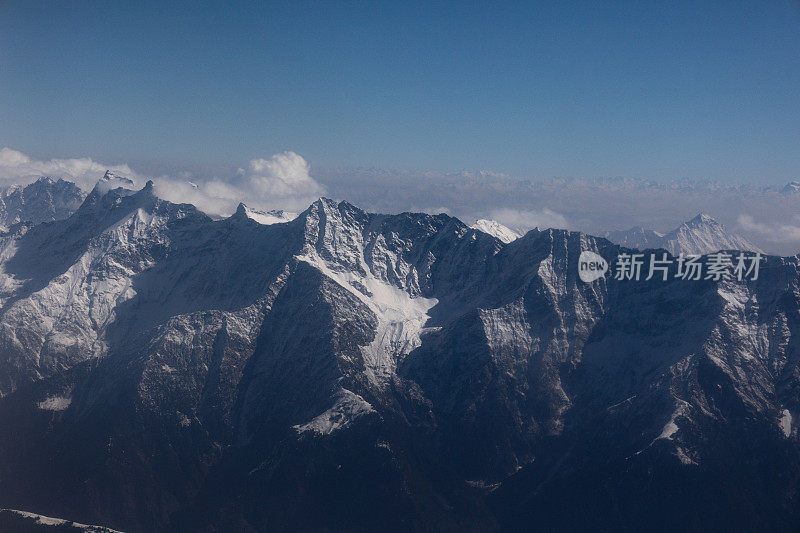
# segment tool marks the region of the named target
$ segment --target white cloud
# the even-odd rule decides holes
[[[240,174],[253,191],[258,193],[263,197],[280,199],[311,195],[317,197],[323,192],[323,188],[310,175],[309,165],[303,157],[291,151],[287,151],[267,159],[257,159],[251,160],[246,170],[240,169]]]
[[[23,185],[31,182],[43,176],[66,179],[74,182],[84,189],[90,189],[107,169],[116,173],[128,177],[137,177],[136,173],[132,171],[128,165],[111,165],[95,161],[88,157],[76,158],[41,160],[34,159],[18,151],[5,147],[0,150],[0,184],[5,185],[18,184]]]
[[[431,215],[435,215],[442,214],[451,215],[451,211],[448,207],[442,206],[437,207],[423,207],[419,208],[415,207],[411,207],[408,211],[414,212],[418,212],[425,213]]]
[[[492,211],[490,217],[494,220],[503,224],[519,232],[526,232],[536,227],[541,229],[550,228],[555,228],[564,229],[569,227],[568,223],[565,217],[561,214],[546,208],[535,210],[522,210],[507,208],[503,208]]]
[[[182,172],[175,176],[162,176],[153,178],[157,193],[161,198],[178,203],[191,203],[211,215],[226,216],[232,214],[239,202],[244,202],[253,207],[271,209],[302,210],[325,192],[324,187],[311,177],[309,163],[302,157],[290,150],[267,158],[253,159],[230,180],[215,179],[197,180],[193,184],[189,174]],[[66,179],[75,183],[87,192],[108,169],[116,174],[134,179],[137,186],[142,187],[146,178],[138,174],[126,164],[113,165],[96,161],[90,158],[76,158],[37,160],[19,151],[7,147],[0,149],[0,186],[25,185],[43,176]]]
[[[756,221],[752,215],[743,215],[738,216],[738,222],[742,229],[751,233],[759,235],[764,240],[773,243],[782,243],[792,245],[797,245],[800,241],[800,216],[794,216],[790,223],[768,223]]]
[[[252,159],[246,168],[238,170],[237,175],[227,181],[215,179],[191,183],[185,175],[181,178],[163,177],[154,179],[157,194],[162,198],[173,202],[192,203],[208,214],[224,216],[231,214],[240,201],[258,209],[284,209],[292,211],[303,210],[326,191],[324,187],[311,177],[309,164],[303,157],[291,151],[274,155],[268,159]]]

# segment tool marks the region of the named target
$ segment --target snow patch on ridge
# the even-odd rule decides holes
[[[36,525],[43,526],[52,527],[54,531],[63,531],[63,528],[68,528],[69,531],[75,530],[82,531],[89,533],[122,533],[117,530],[115,530],[101,526],[83,524],[64,519],[50,517],[25,511],[10,509],[0,509],[0,512],[5,512],[29,519]]]
[[[684,401],[680,400],[678,405],[668,421],[663,428],[661,433],[653,442],[661,439],[672,440],[675,434],[679,429],[676,420],[679,417],[685,415],[687,405]]]
[[[123,302],[134,297],[133,276],[152,265],[152,258],[137,254],[136,249],[141,241],[155,242],[153,230],[163,224],[163,220],[139,209],[105,230],[91,241],[86,251],[61,275],[54,278],[43,288],[12,304],[5,315],[6,328],[21,346],[37,354],[36,364],[52,365],[106,355],[107,347],[104,337],[106,327],[115,320],[117,307]],[[0,277],[0,285],[11,286],[16,280]],[[26,337],[18,336],[14,328],[25,331]]]
[[[663,427],[660,434],[654,439],[644,448],[636,452],[635,455],[639,455],[652,446],[659,440],[664,440],[675,441],[675,435],[680,428],[677,424],[678,417],[685,417],[689,404],[683,400],[677,399],[678,404],[672,414],[670,418]],[[687,455],[684,450],[677,446],[676,454],[683,464],[697,464]]]
[[[0,307],[4,304],[7,297],[11,295],[17,289],[24,285],[24,280],[18,280],[14,275],[7,272],[6,267],[7,262],[15,255],[18,249],[17,240],[11,237],[2,239],[2,244],[0,244]]]
[[[51,396],[37,403],[38,409],[49,411],[63,411],[67,409],[70,405],[72,400],[68,397],[58,396]]]
[[[663,428],[661,433],[657,439],[663,439],[672,440],[673,436],[679,429],[675,421],[675,416],[674,413],[672,417]]]
[[[408,353],[420,345],[420,332],[429,317],[427,312],[439,302],[436,298],[413,297],[405,291],[375,277],[369,268],[364,268],[364,274],[350,270],[336,270],[318,255],[315,250],[309,248],[303,255],[295,256],[298,260],[306,262],[347,290],[373,311],[378,319],[378,324],[373,342],[365,347],[361,347],[365,362],[367,376],[373,384],[378,385],[393,374],[397,363],[397,357]],[[363,265],[363,251],[358,259]]]
[[[479,219],[470,227],[493,236],[505,243],[509,243],[521,237],[521,235],[502,224],[493,220]]]
[[[792,432],[792,415],[788,409],[783,409],[781,412],[781,417],[779,420],[779,425],[785,437],[790,437]]]
[[[307,423],[293,426],[298,433],[313,432],[320,435],[328,435],[339,429],[347,428],[357,419],[367,414],[375,412],[371,404],[358,395],[342,387],[335,397],[335,402],[333,406]]]
[[[272,225],[272,224],[289,222],[295,219],[298,215],[297,213],[280,210],[263,211],[251,208],[245,205],[244,206],[244,210],[247,217],[263,225]]]

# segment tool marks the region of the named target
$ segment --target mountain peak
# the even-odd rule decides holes
[[[315,201],[304,211],[299,215],[306,218],[311,217],[311,218],[330,222],[336,221],[337,224],[344,222],[343,217],[349,220],[355,218],[363,218],[367,216],[365,212],[359,208],[345,201],[337,201],[324,197],[320,197]]]
[[[61,179],[57,181],[50,177],[44,176],[25,186],[15,185],[0,192],[0,204],[3,208],[0,212],[0,228],[6,228],[21,222],[36,224],[43,222],[58,220],[66,218],[79,207],[83,200],[83,194],[79,187],[72,183]]]
[[[100,179],[102,181],[106,181],[123,180],[127,182],[132,184],[134,182],[128,178],[124,177],[113,172],[107,169],[104,174]]]
[[[716,220],[710,216],[704,213],[700,213],[685,224],[689,225],[710,224],[718,224]]]
[[[707,214],[699,213],[692,219],[682,223],[679,227],[665,234],[658,233],[652,230],[637,228],[633,228],[628,231],[620,231],[606,232],[604,236],[613,242],[625,246],[641,250],[662,248],[675,255],[682,253],[702,255],[722,250],[740,250],[756,252],[762,251],[742,236],[729,232],[723,225]]]
[[[51,185],[55,183],[54,179],[48,176],[42,176],[33,183],[35,183],[45,185]]]
[[[250,219],[262,225],[268,225],[289,222],[297,217],[297,213],[280,210],[273,210],[265,211],[252,208],[243,203],[239,203],[235,212],[231,218],[240,219]]]
[[[339,203],[329,198],[325,197],[320,197],[312,203],[310,207],[315,207],[321,209],[329,209],[334,208],[332,209],[338,208]]]
[[[470,228],[486,233],[495,237],[505,243],[509,243],[519,238],[521,235],[515,231],[500,223],[494,220],[482,219],[478,219]]]
[[[109,170],[107,170],[104,175],[100,178],[95,186],[95,190],[101,195],[113,189],[121,188],[128,190],[134,190],[135,186],[135,183],[132,179],[116,174]],[[152,181],[148,181],[148,185],[152,188]]]

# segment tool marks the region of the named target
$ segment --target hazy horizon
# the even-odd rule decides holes
[[[126,164],[109,164],[86,158],[39,160],[5,146],[0,152],[0,181],[4,186],[29,183],[41,176],[69,179],[88,191],[107,169],[135,179],[139,187],[148,179],[154,179],[158,195],[173,202],[193,204],[211,216],[231,215],[240,201],[259,209],[303,210],[320,195],[347,201],[369,211],[387,213],[414,211],[451,214],[470,224],[480,218],[496,220],[522,233],[535,227],[554,227],[601,235],[605,232],[640,227],[666,233],[700,213],[706,213],[768,252],[781,255],[794,255],[800,248],[800,193],[785,193],[782,185],[679,180],[671,182],[621,178],[597,179],[568,178],[532,179],[488,171],[465,171],[452,173],[397,171],[374,169],[315,169],[299,154],[286,152],[252,160],[225,176],[203,177],[186,172],[157,176],[144,174]]]

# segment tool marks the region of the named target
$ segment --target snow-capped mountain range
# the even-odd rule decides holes
[[[84,195],[76,185],[71,182],[44,177],[26,186],[12,186],[0,192],[0,230],[6,231],[12,226],[22,222],[37,223],[63,219],[67,217],[79,207],[83,199]]]
[[[664,249],[675,255],[700,255],[707,254],[722,250],[739,250],[755,252],[764,252],[743,237],[729,232],[725,227],[706,214],[701,213],[694,218],[682,224],[677,228],[665,234],[660,233],[640,227],[635,227],[625,231],[612,231],[604,233],[603,237],[623,246],[640,250],[653,249]]]
[[[578,257],[590,250],[612,264],[622,247],[606,239],[564,230],[533,230],[509,243],[444,214],[372,215],[348,203],[321,199],[288,220],[262,225],[244,204],[231,217],[216,221],[189,205],[160,200],[149,182],[139,191],[120,181],[102,180],[73,213],[62,221],[15,225],[0,235],[0,419],[7,431],[0,432],[0,506],[128,531],[353,530],[465,529],[474,530],[680,530],[709,528],[793,530],[799,525],[800,438],[796,421],[800,413],[800,257],[765,257],[758,280],[618,281],[607,275],[590,284],[579,281]]]
[[[729,232],[725,227],[706,214],[701,213],[668,233],[661,233],[641,227],[636,227],[623,231],[611,231],[603,233],[602,236],[617,244],[638,250],[657,249],[664,249],[675,255],[701,255],[723,250],[738,250],[763,253],[763,251],[743,237]],[[521,237],[521,234],[494,220],[479,219],[470,227],[495,237],[507,244]]]

